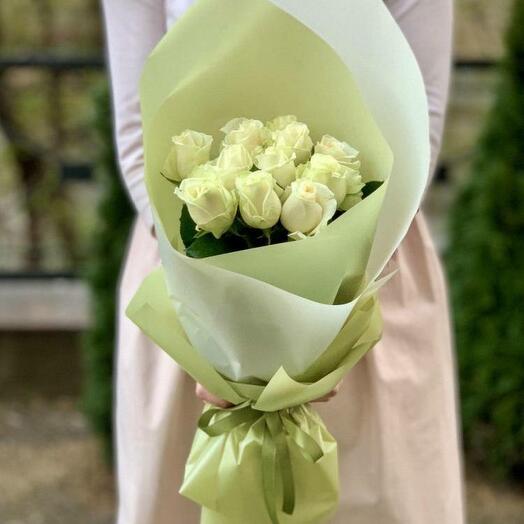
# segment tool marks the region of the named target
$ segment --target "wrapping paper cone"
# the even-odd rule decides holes
[[[145,280],[128,308],[129,317],[192,376],[214,394],[237,405],[233,410],[204,411],[188,463],[182,493],[203,505],[203,523],[323,523],[336,508],[338,488],[335,441],[307,403],[329,392],[381,336],[381,322],[376,290],[385,282],[375,280],[398,246],[419,206],[428,175],[429,153],[427,106],[422,78],[410,49],[381,0],[294,0],[198,0],[157,45],[146,65],[141,86],[147,183],[159,242],[162,266]],[[360,149],[364,181],[383,181],[379,189],[331,223],[314,238],[263,247],[197,260],[186,257],[180,234],[181,202],[174,196],[171,185],[159,174],[173,136],[188,128],[211,134],[218,146],[222,124],[238,116],[268,120],[280,114],[294,114],[309,125],[314,142],[328,133]]]

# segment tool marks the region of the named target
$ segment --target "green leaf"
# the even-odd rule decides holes
[[[345,213],[346,211],[338,209],[337,209],[331,221],[332,222],[334,221]]]
[[[267,241],[262,230],[250,227],[243,221],[240,215],[237,216],[229,231],[227,232],[226,237],[232,236],[237,238],[234,239],[236,243],[240,246],[238,249],[245,249],[259,247],[267,244]]]
[[[197,235],[196,224],[192,219],[189,213],[188,209],[185,204],[182,209],[180,221],[180,232],[182,240],[187,249],[192,243],[195,239]]]
[[[270,243],[273,244],[284,243],[288,241],[288,232],[279,221],[271,230],[270,235]]]
[[[227,233],[243,238],[249,237],[249,229],[248,227],[239,215],[237,215],[233,223]]]
[[[160,175],[167,181],[174,186],[178,186],[179,184],[180,183],[169,178],[163,173],[160,170]]]
[[[209,233],[194,239],[186,249],[186,255],[193,258],[204,258],[227,253],[238,250],[234,243],[230,242],[227,238],[221,237],[220,239],[216,239],[213,235]]]
[[[363,189],[362,188],[363,198],[365,198],[369,196],[380,187],[383,183],[383,181],[371,181],[367,183],[366,183]]]

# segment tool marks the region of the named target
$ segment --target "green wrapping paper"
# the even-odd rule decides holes
[[[399,50],[405,69],[406,87],[416,108],[414,119],[405,118],[408,106],[396,87],[389,89],[386,78],[373,85],[381,88],[386,101],[390,95],[403,111],[379,115],[392,141],[404,132],[411,139],[412,156],[399,159],[403,169],[393,174],[393,154],[370,111],[345,60],[352,53],[348,46],[332,47],[320,36],[321,22],[337,36],[337,11],[346,9],[340,0],[289,2],[285,0],[198,0],[160,42],[145,66],[141,87],[146,177],[163,265],[146,278],[127,309],[128,317],[208,391],[236,405],[228,411],[205,407],[188,461],[183,486],[172,486],[202,506],[202,523],[324,523],[336,509],[339,493],[336,442],[308,403],[330,392],[380,338],[382,326],[376,290],[386,282],[374,280],[400,241],[420,201],[427,172],[427,147],[419,138],[427,123],[419,72],[396,29],[386,23],[381,0],[354,0],[355,16],[347,15],[345,30],[364,34],[360,25],[382,20],[384,43]],[[361,152],[363,181],[382,180],[381,187],[312,238],[196,260],[185,256],[180,234],[181,203],[159,173],[169,149],[170,137],[190,128],[212,135],[218,145],[221,125],[238,116],[268,120],[281,114],[295,114],[310,127],[313,141],[328,133],[351,144]],[[293,11],[320,23],[315,31],[291,15]],[[361,67],[366,55],[353,60],[363,80],[370,68]]]
[[[250,523],[323,523],[337,507],[339,491],[336,442],[308,402],[331,391],[343,377],[380,338],[382,324],[375,292],[362,297],[339,334],[326,350],[301,376],[293,379],[281,367],[267,384],[233,382],[218,374],[189,343],[179,322],[166,288],[161,268],[148,277],[128,307],[128,316],[196,380],[221,397],[238,406],[230,410],[216,410],[205,407],[186,467],[185,480],[179,492],[203,506],[202,523],[244,523],[248,517]]]
[[[316,460],[300,447],[300,434],[296,437],[298,442],[288,434],[284,437],[289,450],[289,457],[287,461],[279,454],[273,452],[267,466],[265,462],[264,444],[268,430],[264,420],[260,419],[252,425],[246,424],[232,431],[228,436],[209,437],[201,430],[196,436],[191,454],[188,460],[186,478],[181,493],[204,505],[201,523],[244,523],[248,514],[249,521],[257,524],[276,522],[300,522],[305,524],[322,522],[334,511],[338,498],[338,479],[337,444],[320,419],[310,407],[303,406],[275,415],[283,417],[285,422],[292,418],[292,423],[317,443],[322,456]],[[284,501],[283,479],[278,469],[273,469],[273,461],[278,461],[278,467],[288,467],[293,473],[295,508],[292,518],[281,511]],[[202,495],[202,476],[198,473],[201,468],[205,469],[208,480],[206,488],[207,497]],[[264,467],[270,467],[265,476],[271,479],[268,486],[264,478]],[[197,471],[197,483],[193,482],[192,475]],[[256,466],[262,461],[262,469]],[[260,497],[264,489],[266,497]]]

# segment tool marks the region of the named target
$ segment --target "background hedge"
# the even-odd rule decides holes
[[[113,361],[116,329],[116,290],[133,215],[132,209],[125,191],[117,168],[113,137],[110,96],[108,86],[104,85],[95,95],[95,124],[100,143],[100,151],[96,170],[101,194],[98,209],[98,225],[92,235],[93,241],[91,248],[86,277],[91,291],[93,324],[86,336],[84,346],[86,377],[83,401],[84,408],[95,431],[102,437],[108,456],[112,457],[112,413],[113,387]]]
[[[524,1],[516,0],[507,39],[507,55],[503,64],[496,99],[476,151],[472,172],[451,213],[451,245],[446,258],[451,286],[461,384],[462,409],[465,443],[471,459],[499,477],[524,480],[524,179]]]

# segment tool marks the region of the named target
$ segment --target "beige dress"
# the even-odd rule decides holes
[[[421,212],[390,264],[399,266],[399,274],[380,292],[385,325],[383,339],[347,377],[339,395],[328,403],[317,407],[340,446],[341,503],[334,524],[460,524],[464,523],[461,463],[457,419],[455,368],[449,326],[446,289],[440,264]],[[199,507],[177,494],[201,405],[194,395],[194,383],[176,364],[148,340],[124,315],[124,309],[144,277],[159,263],[156,242],[150,232],[152,223],[143,181],[143,159],[137,91],[138,78],[144,59],[166,29],[191,2],[172,0],[104,0],[114,99],[118,147],[123,176],[141,217],[136,222],[120,287],[119,334],[117,361],[116,422],[119,501],[118,524],[196,524],[199,519]],[[433,164],[437,157],[443,124],[449,76],[452,0],[393,0],[385,1],[407,37],[419,61],[425,79],[430,110]]]

